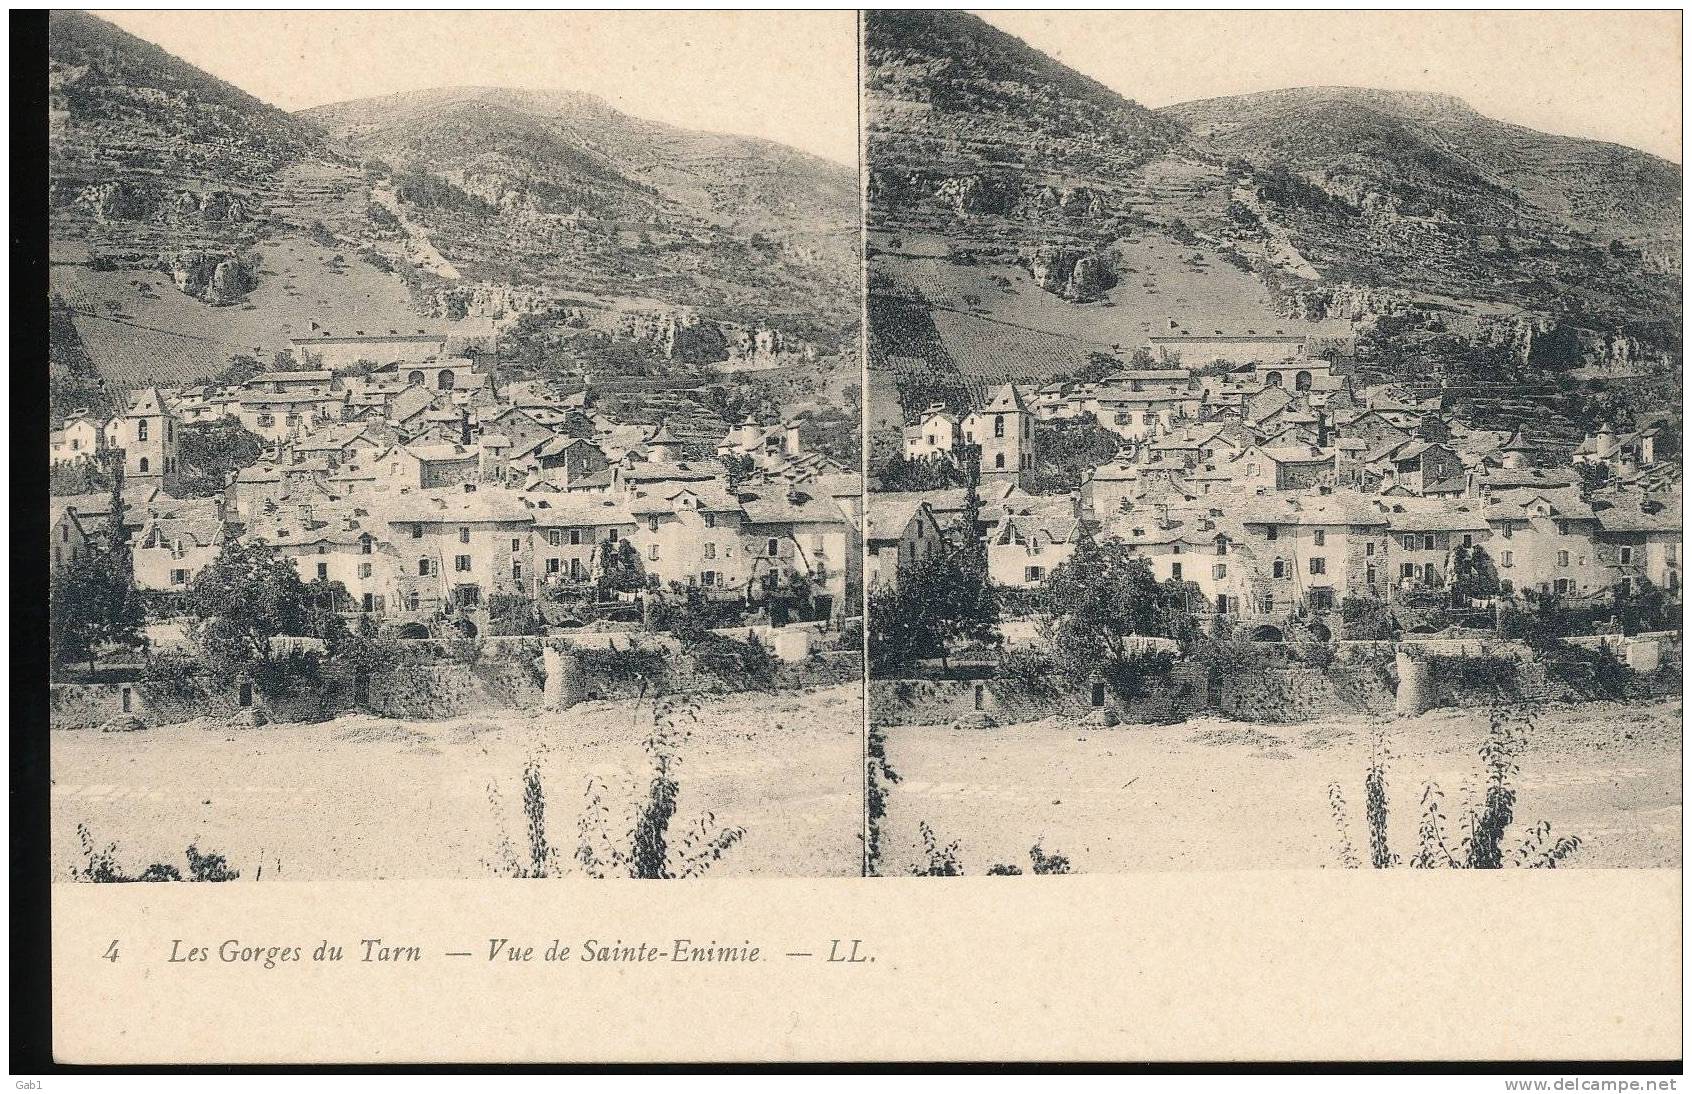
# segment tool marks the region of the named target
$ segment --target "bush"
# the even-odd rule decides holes
[[[997,675],[1033,698],[1054,699],[1059,695],[1057,680],[1059,676],[1057,667],[1050,657],[1037,650],[1015,647],[1001,651]]]
[[[1519,715],[1499,706],[1492,709],[1487,738],[1478,750],[1487,774],[1480,799],[1467,802],[1462,809],[1464,833],[1454,846],[1447,832],[1443,793],[1435,782],[1426,784],[1422,796],[1423,815],[1418,828],[1418,847],[1407,861],[1390,847],[1387,830],[1389,811],[1386,764],[1389,757],[1385,737],[1376,736],[1364,784],[1369,863],[1374,869],[1398,867],[1494,869],[1504,867],[1554,868],[1579,849],[1582,841],[1574,835],[1552,840],[1550,823],[1542,821],[1530,827],[1512,851],[1505,851],[1505,839],[1515,818],[1516,792],[1512,781],[1519,772],[1515,760],[1523,746],[1530,724]],[[1359,868],[1362,864],[1350,836],[1347,805],[1337,782],[1329,787],[1330,808],[1338,830],[1338,854],[1344,868]]]

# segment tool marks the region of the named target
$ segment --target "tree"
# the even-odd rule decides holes
[[[321,638],[332,655],[350,636],[344,621],[333,609],[335,600],[346,594],[339,583],[317,582],[307,586],[292,562],[263,541],[227,541],[216,561],[197,576],[185,595],[185,607],[190,620],[190,633],[199,646],[208,668],[227,679],[258,668],[271,666],[277,659],[271,640],[282,635]]]
[[[620,541],[615,548],[606,548],[601,554],[598,582],[601,598],[607,598],[613,592],[633,592],[646,588],[648,584],[639,555],[631,542],[625,539]]]
[[[1048,576],[1043,597],[1050,620],[1050,643],[1055,664],[1070,678],[1081,682],[1102,674],[1119,696],[1129,697],[1137,693],[1139,679],[1148,669],[1165,667],[1137,650],[1133,637],[1173,637],[1190,642],[1198,637],[1191,611],[1205,599],[1194,585],[1174,581],[1159,583],[1145,560],[1134,555],[1128,546],[1117,539],[1101,544],[1085,532],[1070,559]]]
[[[750,455],[729,453],[720,457],[719,461],[724,469],[725,478],[731,491],[738,491],[739,487],[756,471],[756,463]]]
[[[225,419],[201,423],[185,423],[178,431],[180,460],[184,473],[179,479],[177,492],[188,497],[205,497],[220,493],[226,488],[231,474],[256,462],[264,449],[264,439],[243,427],[238,421]]]
[[[1450,570],[1452,577],[1450,585],[1453,606],[1461,606],[1478,599],[1486,599],[1497,596],[1501,587],[1496,567],[1484,547],[1477,544],[1470,546],[1458,546],[1453,549]]]
[[[1121,360],[1112,355],[1097,351],[1089,353],[1087,364],[1074,372],[1073,379],[1081,383],[1097,383],[1106,376],[1123,368]]]
[[[52,578],[49,606],[49,628],[51,657],[56,666],[85,661],[92,672],[96,657],[108,646],[141,650],[146,644],[141,632],[146,621],[141,600],[130,579],[127,548],[92,543]],[[123,555],[122,563],[113,556]]]

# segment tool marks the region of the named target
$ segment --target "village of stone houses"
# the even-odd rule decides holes
[[[1683,590],[1677,167],[1672,168],[1672,262],[1658,266],[1638,239],[1606,251],[1661,291],[1667,346],[1579,329],[1556,312],[1504,309],[1498,289],[1466,284],[1475,225],[1334,196],[1352,167],[1299,118],[1303,108],[1364,132],[1385,115],[1463,124],[1482,163],[1486,122],[1446,102],[1344,88],[1278,93],[1148,112],[971,15],[875,12],[865,15],[869,147],[868,854],[873,873],[933,875],[1372,866],[1679,866]],[[1379,233],[1369,289],[1320,275],[1316,256],[1359,232]],[[1309,149],[1303,182],[1259,148]],[[1489,298],[1487,315],[1466,314],[1457,297]],[[1590,245],[1565,231],[1549,256]],[[1503,269],[1495,282],[1521,292],[1521,270]]]
[[[856,188],[852,168],[764,141],[677,129],[623,115],[592,95],[468,86],[286,113],[91,15],[52,13],[51,803],[56,876],[77,881],[859,875],[862,867],[861,442]]]

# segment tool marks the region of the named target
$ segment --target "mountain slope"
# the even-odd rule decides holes
[[[51,272],[56,359],[100,375],[64,375],[56,391],[91,391],[101,377],[110,390],[215,377],[238,355],[268,360],[316,322],[331,331],[407,329],[428,325],[483,338],[512,327],[512,351],[544,368],[586,370],[612,360],[663,375],[670,362],[763,364],[832,348],[852,336],[857,312],[856,181],[850,169],[755,139],[686,132],[628,117],[588,95],[452,88],[325,107],[301,116],[282,112],[90,14],[55,10],[49,23]],[[521,340],[542,329],[547,345],[578,342],[581,353],[546,354]]]
[[[1097,218],[1120,206],[1130,172],[1179,143],[1181,126],[1068,69],[974,16],[951,11],[870,11],[865,18],[867,120],[873,227],[924,213],[1006,215],[1052,221]]]
[[[1196,144],[1265,165],[1279,160],[1297,171],[1320,176],[1319,185],[1352,194],[1355,204],[1367,204],[1370,197],[1433,214],[1504,227],[1526,224],[1555,226],[1626,241],[1679,240],[1681,170],[1671,162],[1619,145],[1549,134],[1488,118],[1452,96],[1337,87],[1291,89],[1189,102],[1166,108],[1164,113],[1187,126]]]
[[[969,15],[869,12],[866,25],[872,367],[897,376],[906,409],[969,385],[1073,374],[1075,359],[1125,355],[1168,325],[1231,331],[1283,329],[1329,342],[1355,331],[1365,360],[1375,353],[1390,315],[1397,365],[1423,377],[1440,368],[1457,375],[1586,366],[1631,370],[1672,368],[1679,351],[1681,170],[1635,149],[1545,134],[1485,117],[1450,96],[1340,88],[1293,89],[1148,110]],[[939,353],[918,353],[896,334],[917,306],[933,312]]]
[[[154,176],[179,180],[202,177],[218,181],[261,179],[316,147],[324,135],[316,126],[262,102],[98,18],[80,11],[54,10],[49,13],[49,103],[54,177],[105,183],[115,178]]]
[[[667,303],[750,328],[774,321],[806,339],[850,321],[855,270],[856,185],[851,170],[766,141],[682,130],[625,115],[595,97],[581,93],[490,88],[446,88],[329,105],[302,114],[373,174],[392,180],[411,226],[427,235],[465,283],[514,286],[534,301],[572,294]],[[464,286],[437,285],[445,311],[463,306]]]

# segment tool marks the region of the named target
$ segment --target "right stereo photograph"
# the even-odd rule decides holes
[[[871,11],[862,16],[867,278],[867,872],[885,877],[1312,868],[1670,868],[1682,865],[1682,187],[1678,16],[1647,13],[985,13]],[[1623,82],[1593,52],[1627,63]]]

